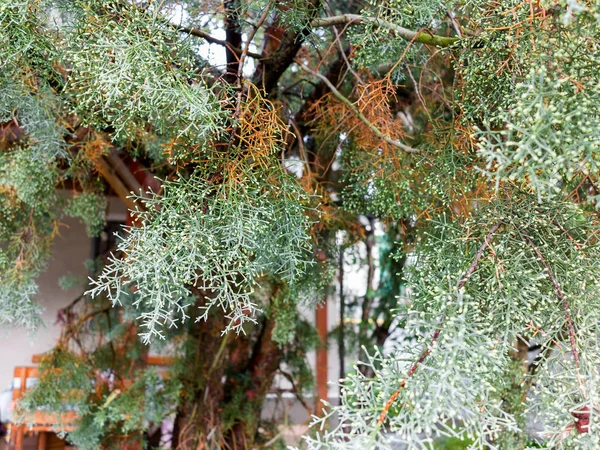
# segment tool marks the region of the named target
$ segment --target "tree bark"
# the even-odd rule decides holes
[[[225,435],[225,441],[229,448],[236,450],[245,450],[253,447],[259,423],[262,407],[283,357],[283,348],[277,343],[272,340],[272,333],[276,321],[271,317],[265,319],[260,336],[254,347],[254,350],[246,371],[249,381],[244,390],[245,408],[251,407],[252,413],[246,412]],[[229,384],[228,389],[235,390],[235,386]]]
[[[296,55],[306,39],[310,35],[311,29],[307,27],[298,32],[291,30],[287,27],[280,25],[277,18],[275,23],[267,29],[267,37],[263,46],[262,55],[266,57],[260,61],[253,77],[253,83],[262,88],[268,96],[276,89],[278,80],[292,63]],[[320,0],[307,0],[308,9],[316,16],[317,11],[320,4]]]
[[[222,379],[226,370],[227,360],[224,348],[226,337],[220,336],[225,324],[221,314],[216,314],[211,319],[205,322],[197,322],[191,331],[188,339],[195,341],[195,345],[190,345],[185,355],[185,359],[187,363],[185,372],[179,374],[184,387],[184,399],[176,418],[173,447],[183,450],[195,450],[212,441],[218,442],[219,438],[220,412],[224,395]]]
[[[242,37],[239,25],[239,16],[238,12],[239,4],[239,0],[226,0],[223,5],[226,13],[225,22],[226,40],[227,44],[226,49],[226,57],[227,65],[226,69],[225,80],[232,84],[236,82],[239,68],[239,55],[233,50],[241,48],[242,41]]]

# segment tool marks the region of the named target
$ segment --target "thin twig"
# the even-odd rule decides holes
[[[420,88],[420,84],[416,81],[413,75],[410,67],[408,67],[406,71],[408,73],[409,77],[413,83],[415,90],[416,93],[418,98],[429,118],[432,121],[431,115],[423,97],[422,96]]]
[[[271,439],[264,444],[263,444],[261,448],[273,448],[273,444],[275,444],[281,437],[283,433],[283,431],[281,431],[278,433]]]
[[[80,317],[77,322],[69,326],[64,329],[60,338],[59,337],[59,341],[66,343],[70,340],[81,327],[89,320],[97,315],[110,311],[113,307],[112,305],[108,305],[98,310],[94,310]]]
[[[341,35],[336,26],[332,26],[332,28],[336,37],[334,41],[337,43],[343,59],[348,69],[352,74],[360,85],[367,85],[360,77],[352,67],[348,59],[344,48],[341,41]],[[325,1],[330,12],[334,11],[333,10],[328,0]],[[343,77],[339,80],[338,86],[342,83]],[[348,22],[342,32],[346,30],[345,29],[349,24]]]
[[[232,52],[238,55],[242,55],[243,50],[239,48],[231,46],[229,43],[224,40],[219,39],[212,36],[208,33],[201,30],[197,28],[189,27],[182,27],[175,25],[171,25],[175,28],[182,33],[186,33],[193,36],[201,38],[212,44],[223,46],[230,50]],[[246,55],[259,60],[263,60],[266,58],[262,55],[257,53],[247,51]]]
[[[238,74],[238,79],[240,79],[242,75],[243,71],[243,66],[246,58],[249,54],[249,49],[250,45],[256,34],[258,30],[264,23],[267,18],[270,11],[271,5],[270,1],[266,6],[261,16],[248,37],[247,41],[242,51],[239,62]]]
[[[310,165],[310,162],[307,155],[305,145],[304,147],[303,137],[300,132],[294,120],[290,120],[290,124],[297,136],[298,147],[299,147],[301,157],[306,167],[308,177],[312,184],[313,177]]]
[[[552,223],[558,227],[567,237],[574,245],[577,249],[583,256],[585,259],[589,261],[590,259],[584,252],[581,246],[569,232],[555,219],[551,219]]]
[[[449,8],[446,12],[447,15],[450,19],[453,27],[458,37],[461,38],[463,37],[462,34],[460,27],[457,21],[454,13]]]
[[[269,2],[265,8],[259,20],[248,37],[248,38],[240,56],[237,77],[237,82],[239,90],[238,95],[235,114],[234,116],[236,119],[240,116],[241,106],[244,94],[244,87],[242,81],[243,68],[246,58],[249,53],[249,48],[251,43],[255,36],[257,31],[263,24],[267,18],[271,7],[271,2]]]
[[[405,388],[406,382],[417,370],[420,364],[424,362],[431,352],[433,346],[439,338],[444,322],[445,317],[442,317],[429,343],[422,353],[418,360],[413,364],[400,384],[399,388],[392,394],[386,402],[382,411],[378,419],[378,425],[375,432],[379,430],[386,418],[390,408],[399,395],[401,390]],[[490,245],[492,237],[501,225],[501,221],[492,226],[486,235],[483,242],[476,253],[473,261],[467,270],[460,279],[457,285],[457,290],[462,289],[470,277],[476,270],[486,248]]]
[[[323,75],[318,72],[311,69],[296,58],[295,62],[305,71],[318,78],[324,83],[325,83],[335,97],[344,103],[352,112],[358,118],[378,137],[387,143],[410,153],[417,153],[420,151],[399,141],[393,139],[381,132],[378,127],[371,123],[350,100],[340,93],[334,85]]]
[[[298,400],[308,413],[310,415],[312,415],[312,409],[306,400],[302,395],[295,382],[293,376],[289,373],[285,371],[280,368],[279,372],[291,383],[294,394]]]
[[[457,289],[463,288],[467,281],[477,268],[480,260],[485,250],[491,243],[491,239],[493,235],[498,229],[501,225],[500,221],[491,227],[482,244],[478,250],[472,263],[465,273],[461,278],[457,285]]]

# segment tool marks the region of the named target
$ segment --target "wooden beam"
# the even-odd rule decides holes
[[[117,174],[116,169],[112,167],[104,157],[100,157],[95,162],[98,170],[118,196],[126,205],[131,210],[141,209],[142,205],[134,202],[129,196],[131,192]]]
[[[142,358],[145,362],[145,363],[151,366],[167,366],[172,365],[176,362],[174,357],[157,355],[147,355]],[[42,358],[43,358],[44,354],[34,354],[32,357],[32,363],[36,364],[40,363]]]
[[[116,172],[129,189],[131,191],[138,195],[143,195],[143,190],[142,186],[131,172],[127,166],[123,161],[117,154],[116,149],[110,152],[107,158]]]

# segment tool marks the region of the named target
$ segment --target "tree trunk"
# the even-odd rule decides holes
[[[175,421],[173,447],[182,450],[194,450],[214,448],[223,448],[239,450],[251,448],[255,440],[264,401],[283,357],[283,348],[271,339],[275,321],[273,317],[268,317],[246,336],[221,335],[223,315],[219,313],[209,320],[196,323],[190,332],[190,339],[195,345],[190,345],[185,357],[187,364],[179,374],[184,386],[184,396]]]
[[[220,414],[222,400],[224,396],[222,379],[227,365],[226,342],[221,334],[224,324],[216,315],[206,322],[197,322],[191,331],[189,340],[195,340],[194,345],[190,343],[185,355],[186,367],[179,375],[182,380],[184,387],[182,404],[177,415],[174,433],[174,447],[183,450],[194,450],[199,449],[210,442],[217,442],[221,434],[219,430],[221,421]]]
[[[260,416],[263,404],[271,386],[275,375],[283,356],[283,350],[281,346],[272,340],[272,334],[275,323],[274,318],[267,318],[263,325],[261,334],[254,348],[254,352],[246,370],[247,382],[244,392],[245,412],[227,433],[225,439],[230,448],[235,450],[250,449],[254,443],[259,423]],[[236,389],[235,386],[228,385],[234,393]]]

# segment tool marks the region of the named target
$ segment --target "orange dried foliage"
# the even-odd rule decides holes
[[[16,189],[10,186],[0,185],[0,196],[4,196],[7,200],[7,204],[6,205],[10,208],[15,208],[21,203],[17,195]]]
[[[244,172],[250,167],[260,167],[267,168],[272,162],[273,155],[285,147],[289,131],[279,114],[282,107],[264,98],[257,87],[250,82],[244,81],[244,86],[248,93],[240,104],[236,125],[233,131],[234,137],[232,141],[233,145],[226,155],[225,168],[232,181],[243,177]]]
[[[79,148],[84,154],[85,158],[92,162],[96,162],[99,158],[108,153],[111,146],[110,142],[108,142],[107,138],[100,133],[95,131],[91,131],[86,139],[79,144]]]
[[[285,145],[287,131],[287,127],[279,115],[276,105],[263,97],[256,86],[249,82],[245,82],[248,92],[245,101],[241,103],[238,120],[238,129],[236,137],[239,141],[238,149],[241,153],[252,157],[259,163]]]
[[[391,157],[397,165],[397,149],[381,139],[343,103],[337,100],[332,94],[328,94],[319,102],[312,107],[311,114],[315,114],[312,122],[326,139],[339,135],[342,131],[351,133],[355,146],[373,155],[378,155],[382,157]],[[370,123],[374,125],[385,135],[395,140],[403,141],[405,137],[405,126],[403,121],[392,113],[392,103],[397,101],[396,90],[398,86],[392,83],[389,77],[378,80],[371,80],[365,84],[357,84],[353,90],[352,97],[356,98],[354,104]]]
[[[223,163],[223,167],[231,176],[234,181],[237,173],[241,174],[251,166],[256,166],[268,167],[272,162],[272,156],[285,146],[289,132],[287,126],[280,116],[281,106],[263,97],[259,89],[248,81],[242,80],[244,94],[235,113],[236,122],[225,130],[229,137],[226,141],[221,137],[213,136],[212,140],[196,145],[192,143],[186,143],[184,152],[178,147],[180,143],[176,137],[165,145],[165,153],[172,164],[181,165],[219,160]]]

